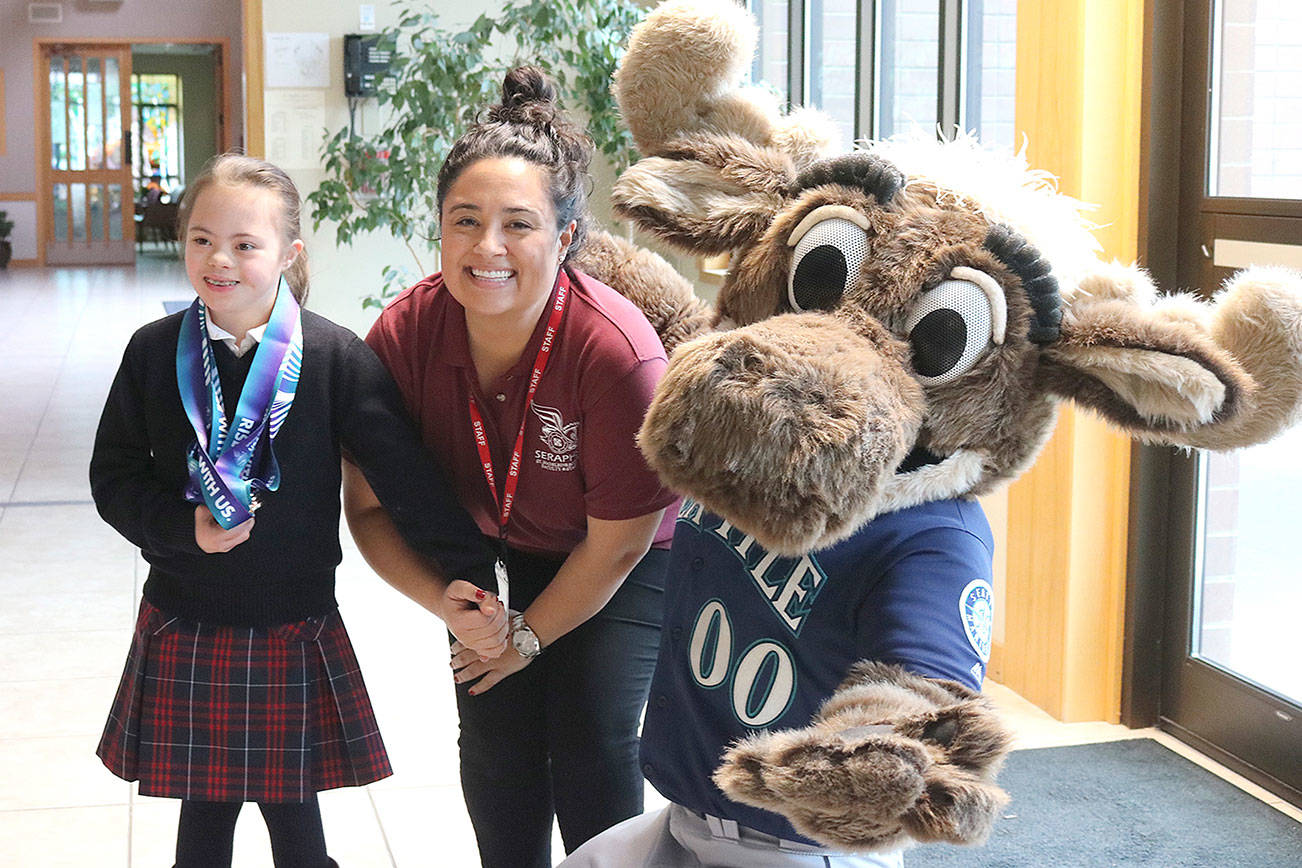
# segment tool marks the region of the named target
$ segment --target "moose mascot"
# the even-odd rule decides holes
[[[712,308],[660,258],[608,234],[591,242],[581,267],[641,305],[673,355],[640,434],[641,448],[665,481],[685,495],[672,548],[661,649],[646,712],[641,749],[644,773],[670,806],[613,828],[573,853],[566,867],[898,865],[911,842],[981,843],[1006,800],[994,777],[1011,737],[980,693],[992,637],[991,532],[976,498],[1023,473],[1048,438],[1060,400],[1089,408],[1143,441],[1228,450],[1266,441],[1293,421],[1302,398],[1302,277],[1279,270],[1237,274],[1211,304],[1189,295],[1160,296],[1142,269],[1100,262],[1079,205],[1015,157],[973,143],[881,142],[839,153],[829,120],[811,111],[782,116],[762,90],[740,86],[755,40],[750,16],[731,0],[669,0],[635,29],[614,86],[642,158],[615,183],[615,209],[641,228],[694,255],[731,254],[731,268]]]

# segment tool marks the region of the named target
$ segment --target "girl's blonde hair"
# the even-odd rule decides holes
[[[300,224],[301,201],[296,186],[283,170],[271,163],[236,152],[228,152],[211,158],[186,191],[179,207],[179,229],[183,240],[186,236],[192,207],[204,190],[215,185],[235,186],[250,185],[272,191],[281,203],[283,239],[287,245],[301,237]],[[284,274],[287,283],[295,298],[303,304],[310,289],[306,249],[300,251]]]

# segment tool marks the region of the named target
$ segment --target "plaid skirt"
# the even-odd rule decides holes
[[[304,802],[319,790],[368,784],[392,773],[355,654],[338,612],[272,628],[242,628],[206,625],[173,617],[142,601],[131,649],[97,753],[112,773],[126,780],[138,780],[140,794],[208,801]]]

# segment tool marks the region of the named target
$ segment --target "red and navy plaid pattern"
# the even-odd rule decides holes
[[[139,780],[141,794],[212,801],[303,802],[316,791],[370,783],[392,773],[355,655],[338,612],[272,628],[244,628],[204,625],[169,616],[143,600],[126,667],[97,753],[113,773],[127,780]]]

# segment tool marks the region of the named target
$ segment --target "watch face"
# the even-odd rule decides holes
[[[513,648],[523,657],[532,657],[539,653],[539,642],[537,637],[530,628],[517,629],[513,634],[512,639]]]

